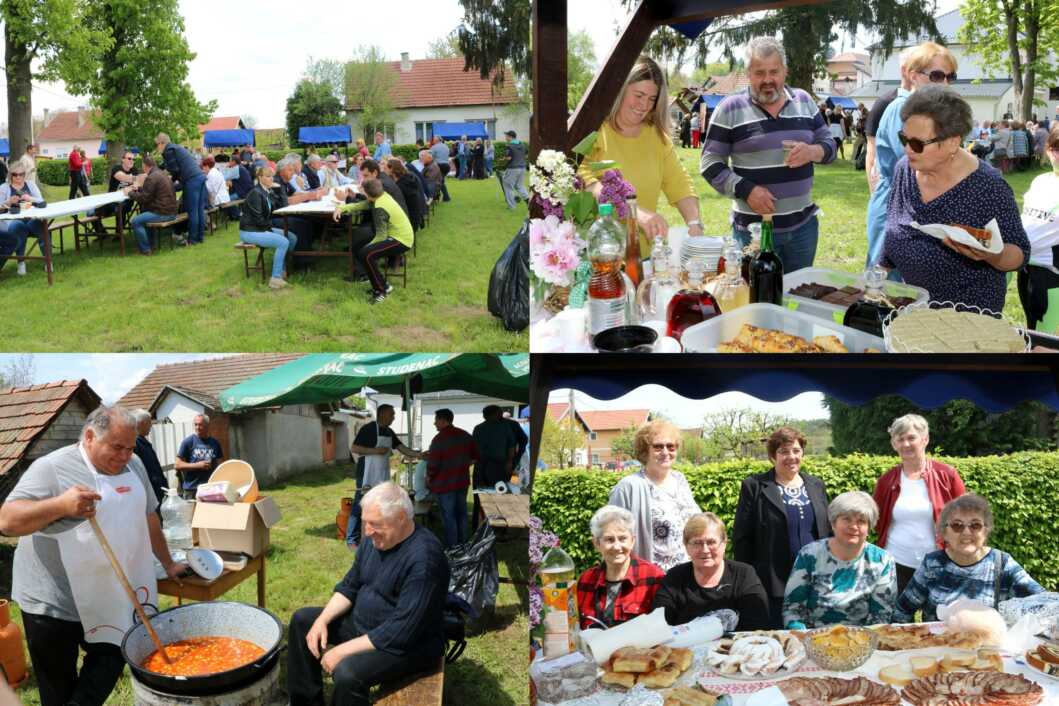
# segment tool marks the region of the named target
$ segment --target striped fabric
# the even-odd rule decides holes
[[[464,430],[451,425],[439,431],[432,441],[427,455],[427,484],[432,493],[439,494],[464,490],[470,485],[470,467],[477,459],[477,448],[471,435]]]
[[[745,200],[755,186],[766,187],[776,199],[773,223],[775,233],[797,229],[818,211],[812,200],[813,163],[794,169],[784,166],[783,140],[792,140],[821,145],[824,150],[823,163],[830,163],[836,156],[835,144],[817,106],[805,91],[784,86],[787,100],[776,119],[750,98],[749,89],[727,97],[720,102],[711,119],[701,155],[700,173],[715,190],[733,199],[732,223],[740,230],[746,230],[749,224],[761,220]]]

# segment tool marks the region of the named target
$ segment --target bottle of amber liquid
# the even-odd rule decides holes
[[[640,247],[636,199],[634,195],[626,199],[627,214],[626,225],[627,232],[625,254],[625,273],[632,283],[634,290],[644,279]]]
[[[621,270],[625,245],[625,234],[619,224],[612,218],[613,206],[607,203],[599,205],[599,217],[591,226],[588,233],[588,253],[592,269],[588,290],[589,297],[588,301],[590,332],[592,337],[604,330],[628,324],[626,283]]]
[[[769,303],[781,305],[783,289],[783,267],[780,259],[773,249],[773,227],[771,214],[765,214],[763,218],[762,225],[761,250],[753,259],[750,266],[750,277],[749,282],[751,303]]]
[[[749,303],[749,287],[740,274],[740,259],[741,251],[733,241],[725,257],[725,273],[718,278],[713,288],[713,294],[722,313],[728,313],[733,310]]]
[[[704,263],[698,259],[692,259],[686,264],[688,286],[673,296],[669,303],[667,313],[667,335],[679,341],[686,328],[719,315],[720,310],[714,297],[704,287]]]

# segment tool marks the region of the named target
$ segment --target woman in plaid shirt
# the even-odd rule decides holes
[[[597,627],[611,627],[643,614],[651,612],[655,596],[666,573],[655,564],[635,556],[632,551],[635,541],[633,514],[626,509],[607,504],[595,513],[590,522],[594,545],[603,557],[602,563],[589,569],[582,574],[577,584],[577,597],[581,628]]]

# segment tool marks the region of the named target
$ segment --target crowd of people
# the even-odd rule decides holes
[[[872,493],[850,490],[830,499],[824,481],[801,470],[807,440],[797,429],[782,426],[771,434],[765,446],[772,469],[743,479],[731,534],[733,560],[724,558],[730,536],[722,519],[698,506],[685,477],[673,467],[680,448],[681,431],[665,419],[643,424],[635,435],[635,451],[643,469],[622,478],[612,490],[607,505],[595,511],[588,528],[602,561],[581,574],[577,587],[581,628],[615,625],[662,607],[670,624],[679,625],[724,608],[738,613],[738,629],[804,629],[833,624],[861,625],[913,621],[919,611],[923,620],[936,620],[938,607],[966,597],[996,608],[1001,601],[1044,591],[1010,554],[988,544],[994,521],[989,500],[967,491],[957,470],[928,456],[929,426],[923,416],[908,414],[894,419],[887,432],[900,461],[877,480]],[[867,542],[871,531],[877,531],[877,544]]]
[[[813,200],[814,164],[828,164],[844,154],[844,144],[852,135],[854,163],[863,162],[870,194],[865,225],[865,266],[882,265],[891,277],[928,290],[930,299],[999,313],[1003,311],[1008,273],[1019,272],[1021,302],[1031,326],[1044,325],[1050,333],[1059,325],[1059,311],[1048,311],[1049,292],[1059,288],[1059,275],[1051,249],[1059,242],[1059,189],[1053,188],[1059,169],[1059,121],[1032,121],[1032,129],[1010,128],[1010,120],[979,127],[968,104],[951,86],[957,79],[957,59],[947,48],[929,41],[907,49],[900,54],[901,86],[866,109],[862,103],[852,110],[816,103],[805,90],[788,85],[785,49],[774,37],[757,37],[745,48],[749,88],[723,98],[710,112],[704,102],[681,120],[680,143],[691,146],[701,141],[700,174],[713,189],[731,199],[731,236],[743,247],[750,242],[750,225],[772,216],[773,246],[787,273],[814,265],[819,241],[818,207]],[[677,209],[691,236],[704,234],[693,180],[680,161],[671,132],[666,76],[652,59],[641,56],[632,69],[578,174],[597,196],[602,186],[587,164],[615,159],[636,193],[642,252],[650,251],[650,239],[668,234],[669,224],[657,211],[661,196]],[[989,251],[924,235],[914,224],[943,224],[982,229],[995,218],[1002,243]],[[1054,170],[1035,179],[1021,210],[1002,172],[1031,165],[1039,158],[1048,160]]]

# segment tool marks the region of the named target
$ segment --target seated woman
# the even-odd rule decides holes
[[[877,505],[870,495],[859,490],[839,494],[830,504],[827,514],[834,536],[807,544],[799,551],[786,586],[783,610],[784,625],[790,629],[812,628],[829,624],[866,625],[889,621],[896,593],[896,573],[894,559],[884,550],[866,541],[880,514]]]
[[[255,187],[247,194],[240,220],[240,238],[242,242],[276,250],[273,262],[272,274],[269,284],[269,288],[278,289],[287,287],[285,261],[288,250],[294,250],[298,237],[292,232],[285,233],[282,229],[272,226],[271,222],[273,206],[272,193],[274,171],[267,167],[262,167],[257,170]]]
[[[1044,590],[1008,553],[988,546],[987,541],[993,526],[993,517],[989,502],[977,494],[966,494],[952,500],[944,506],[936,530],[945,543],[945,549],[928,553],[897,601],[893,616],[893,622],[912,622],[915,611],[922,610],[922,621],[937,621],[937,607],[962,598],[974,599],[994,608],[1003,600],[1036,594]]]
[[[389,174],[403,194],[408,208],[408,216],[414,230],[417,231],[422,228],[424,214],[426,210],[426,204],[424,195],[418,179],[409,171],[401,160],[397,158],[389,158],[382,167],[384,171]]]
[[[230,218],[238,218],[240,214],[237,207],[229,208],[224,205],[231,202],[228,184],[217,163],[213,156],[207,155],[202,159],[201,168],[206,177],[205,185],[209,207],[222,207],[227,211]]]
[[[46,205],[39,189],[35,183],[26,180],[26,168],[22,161],[17,161],[12,164],[6,183],[0,184],[0,205],[8,210],[15,208],[21,208],[27,205],[42,207]],[[14,254],[18,257],[17,275],[26,275],[26,265],[22,258],[25,254],[25,246],[27,238],[34,233],[34,229],[39,227],[30,219],[0,221],[0,269],[6,262],[7,258]]]
[[[1018,289],[1020,301],[1030,328],[1052,333],[1059,329],[1059,307],[1050,306],[1050,291],[1059,289],[1059,210],[1059,121],[1055,121],[1043,142],[1044,154],[1050,162],[1052,170],[1035,177],[1023,199],[1022,222],[1031,245],[1030,258],[1026,268],[1018,272]]]
[[[669,226],[664,217],[657,213],[659,197],[664,193],[669,203],[675,206],[688,226],[690,235],[703,235],[698,199],[690,177],[680,161],[671,138],[668,99],[665,74],[654,60],[643,55],[634,65],[609,115],[600,128],[593,148],[582,162],[578,174],[597,199],[602,192],[602,184],[589,166],[592,162],[610,160],[618,161],[623,178],[634,187],[637,197],[637,220],[646,240],[641,237],[641,251],[646,255],[655,236],[667,237]]]
[[[667,572],[654,602],[655,607],[664,607],[667,622],[671,625],[681,625],[714,610],[727,609],[736,611],[739,616],[738,631],[769,628],[769,608],[766,593],[753,567],[748,564],[724,559],[727,541],[726,529],[722,520],[712,512],[695,514],[687,522],[683,531],[683,540],[691,561],[674,567]]]
[[[612,505],[606,505],[595,512],[589,524],[593,543],[603,558],[603,562],[588,569],[580,576],[577,586],[578,608],[582,629],[593,627],[611,627],[653,610],[656,593],[661,585],[664,572],[654,564],[634,555],[632,551],[635,541],[634,518],[628,510]]]
[[[967,102],[952,90],[932,85],[920,88],[906,100],[900,111],[904,125],[900,136],[906,155],[895,165],[892,190],[888,204],[882,266],[896,269],[906,282],[929,290],[931,300],[976,306],[999,314],[1004,308],[1007,272],[1020,269],[1029,255],[1030,247],[1011,187],[996,170],[961,148],[961,142],[972,126],[972,112]],[[948,239],[943,241],[914,229],[911,223],[957,225],[982,228],[995,217],[1004,246],[995,255]]]

